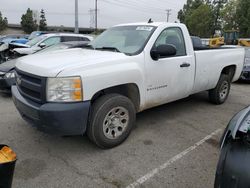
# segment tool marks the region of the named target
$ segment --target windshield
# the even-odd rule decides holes
[[[55,45],[54,45],[44,49],[40,50],[38,53],[50,52],[53,51],[66,49],[70,48],[70,45],[62,43],[59,44]]]
[[[138,54],[142,51],[153,32],[154,32],[155,28],[154,26],[142,26],[136,25],[138,26],[120,26],[111,28],[107,30],[90,43],[90,46],[97,50],[111,50],[124,53],[130,55]]]
[[[40,32],[35,31],[31,33],[28,39],[31,40],[35,38],[40,35]]]
[[[39,36],[33,39],[27,43],[25,44],[28,45],[31,47],[35,45],[47,37],[43,36],[45,35],[40,35],[42,36]]]

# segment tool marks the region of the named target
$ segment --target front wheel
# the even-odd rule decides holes
[[[90,123],[87,130],[88,137],[98,146],[105,149],[114,147],[122,143],[129,135],[135,122],[136,117],[136,113],[134,105],[131,100],[124,96],[117,94],[109,94],[103,96],[95,101],[92,107],[90,118]]]
[[[228,75],[222,74],[217,84],[217,86],[213,89],[209,91],[209,98],[210,102],[211,102],[218,105],[221,104],[223,104],[227,99],[230,92],[231,84],[230,79]]]

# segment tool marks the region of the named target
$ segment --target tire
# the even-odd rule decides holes
[[[218,105],[223,104],[227,99],[230,92],[231,84],[230,77],[227,75],[223,74],[221,75],[216,87],[213,89],[209,91],[209,99],[211,103]]]
[[[135,123],[136,117],[136,111],[134,105],[131,100],[124,96],[117,94],[109,94],[101,97],[95,101],[92,107],[91,111],[89,124],[87,130],[87,134],[90,140],[95,143],[99,147],[105,149],[112,148],[119,145],[126,140],[130,133]]]

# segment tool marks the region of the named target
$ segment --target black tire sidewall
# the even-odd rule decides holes
[[[229,95],[231,87],[230,77],[227,75],[226,74],[222,74],[220,77],[218,82],[215,88],[209,91],[209,96],[210,102],[211,102],[218,105],[223,104],[227,99]],[[220,90],[224,81],[227,81],[228,83],[228,91],[226,96],[223,100],[220,96]]]
[[[116,146],[122,143],[129,135],[132,129],[135,122],[136,116],[136,114],[134,106],[132,102],[126,97],[121,95],[115,94],[107,96],[106,96],[98,101],[97,100],[97,104],[94,104],[92,113],[93,113],[91,118],[90,125],[89,129],[91,129],[90,133],[92,138],[91,138],[99,147],[104,148],[111,148]],[[121,136],[116,139],[110,139],[105,136],[103,132],[103,122],[106,116],[109,112],[112,109],[119,106],[124,108],[128,111],[129,119],[127,127],[125,131]]]
[[[220,79],[220,81],[218,85],[217,91],[216,95],[217,93],[218,100],[220,104],[224,103],[227,99],[229,95],[231,86],[231,84],[229,80],[229,76],[225,75],[222,75]],[[222,99],[220,96],[220,92],[222,85],[225,81],[228,83],[228,88],[226,97]]]

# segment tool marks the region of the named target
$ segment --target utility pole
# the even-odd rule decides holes
[[[171,13],[172,10],[170,9],[168,9],[166,10],[167,14],[167,22],[169,22],[169,20]]]
[[[95,28],[95,9],[89,9],[88,13],[89,11],[90,21],[90,28]]]
[[[97,2],[97,0],[95,0],[95,30],[97,34],[98,26],[98,17],[97,19],[98,15],[98,10],[97,5],[98,7]]]
[[[78,14],[78,0],[75,0],[75,33],[79,33],[79,27]]]

